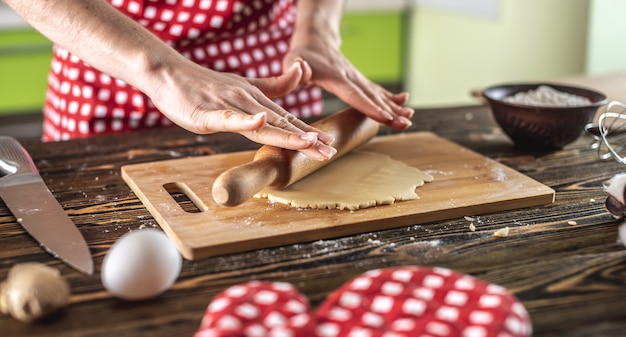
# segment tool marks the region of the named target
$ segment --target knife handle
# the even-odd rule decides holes
[[[0,171],[4,177],[5,176],[20,173],[25,173],[29,172],[38,173],[37,169],[28,153],[15,138],[7,136],[0,136]]]

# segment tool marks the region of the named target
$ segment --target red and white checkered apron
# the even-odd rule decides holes
[[[288,43],[293,31],[295,16],[294,0],[107,0],[115,7],[138,22],[177,50],[186,57],[203,66],[219,71],[235,73],[243,76],[258,78],[281,75],[282,71],[282,60],[288,49]],[[44,141],[63,140],[99,134],[117,133],[173,125],[170,121],[158,111],[147,97],[135,88],[95,69],[61,47],[54,46],[53,56],[44,111]],[[321,89],[317,87],[302,87],[283,97],[278,98],[274,101],[298,117],[307,117],[322,114]]]

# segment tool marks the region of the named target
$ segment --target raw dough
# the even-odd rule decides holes
[[[433,180],[432,176],[402,162],[395,160],[384,154],[362,151],[353,151],[343,157],[282,190],[265,189],[256,194],[255,198],[267,198],[271,201],[290,205],[294,207],[303,208],[355,210],[374,206],[391,204],[398,201],[418,199],[415,189],[425,183]]]

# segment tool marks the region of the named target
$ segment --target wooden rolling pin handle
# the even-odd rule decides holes
[[[214,181],[212,192],[214,200],[219,204],[226,206],[235,206],[244,202],[255,195],[259,191],[273,183],[279,175],[280,169],[276,162],[269,159],[257,160],[235,167],[224,172]]]
[[[213,197],[216,202],[224,206],[235,206],[244,202],[266,187],[277,190],[284,188],[342,156],[373,138],[378,132],[379,124],[353,108],[349,108],[324,118],[312,125],[333,136],[336,140],[332,145],[338,151],[330,160],[320,161],[312,159],[299,152],[266,145],[258,150],[252,162],[227,170],[216,179],[213,185]]]

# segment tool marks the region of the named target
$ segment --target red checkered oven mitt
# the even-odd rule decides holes
[[[232,286],[216,296],[209,305],[202,320],[200,328],[194,337],[291,337],[308,337],[315,336],[315,327],[307,298],[297,291],[291,284],[279,282],[260,282],[254,281],[240,285]]]
[[[528,314],[522,304],[504,288],[446,269],[407,266],[369,271],[351,280],[332,293],[315,311],[311,312],[308,300],[291,285],[284,283],[252,282],[232,287],[219,294],[208,307],[199,330],[194,337],[242,336],[249,337],[397,337],[421,336],[444,337],[450,336],[467,337],[506,337],[531,336],[532,328]]]

